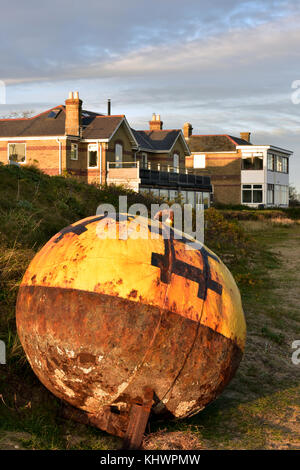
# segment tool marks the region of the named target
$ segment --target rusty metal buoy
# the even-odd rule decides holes
[[[58,233],[42,248],[32,261],[23,278],[17,299],[17,325],[19,337],[32,368],[43,384],[57,396],[76,408],[84,411],[90,422],[111,433],[121,436],[125,435],[132,406],[146,404],[153,413],[169,417],[184,418],[197,413],[218,396],[233,376],[241,360],[245,343],[246,329],[239,291],[230,272],[216,255],[200,243],[198,249],[186,250],[188,238],[176,239],[172,228],[170,239],[163,238],[164,224],[157,221],[156,239],[151,238],[150,227],[154,222],[141,217],[143,229],[150,232],[147,240],[130,236],[130,226],[136,217],[120,213],[114,226],[109,214],[104,216],[93,216],[77,222]],[[103,220],[105,216],[106,231],[116,229],[116,239],[103,235]],[[123,229],[128,230],[128,238],[119,237]]]

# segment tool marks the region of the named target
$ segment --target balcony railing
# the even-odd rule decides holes
[[[121,180],[127,183],[134,180],[142,185],[152,186],[175,187],[185,187],[194,188],[198,187],[211,192],[211,182],[210,177],[205,175],[206,171],[193,169],[182,167],[175,167],[158,163],[150,163],[143,164],[138,161],[136,162],[107,162],[108,176],[108,181],[120,184]]]

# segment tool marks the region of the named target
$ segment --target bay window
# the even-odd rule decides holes
[[[258,204],[263,202],[263,193],[262,184],[243,184],[242,187],[242,203],[249,204]]]

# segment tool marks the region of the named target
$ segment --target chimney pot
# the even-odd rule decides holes
[[[111,114],[111,101],[112,100],[108,99],[107,106],[107,115],[110,116]]]
[[[66,115],[65,124],[65,134],[67,135],[80,136],[81,128],[81,123],[82,115],[81,117],[82,106],[82,102],[79,98],[79,92],[72,93],[74,92],[69,92],[69,96],[65,103],[65,111]]]
[[[153,112],[152,119],[153,120],[149,121],[150,129],[150,131],[153,131],[162,130],[163,124],[162,120],[161,122],[161,117],[159,114],[157,115],[154,113]]]
[[[192,126],[190,123],[186,122],[183,126],[183,133],[185,138],[188,138],[192,136],[193,127]]]
[[[249,132],[241,132],[240,134],[240,138],[250,143],[250,139],[251,133]]]

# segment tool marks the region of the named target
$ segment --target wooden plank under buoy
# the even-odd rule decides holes
[[[149,390],[145,390],[145,394],[144,396],[145,400],[143,404],[134,403],[130,409],[128,426],[123,442],[123,449],[130,450],[137,450],[140,448],[144,434],[148,421],[153,401],[153,390],[147,389]]]

